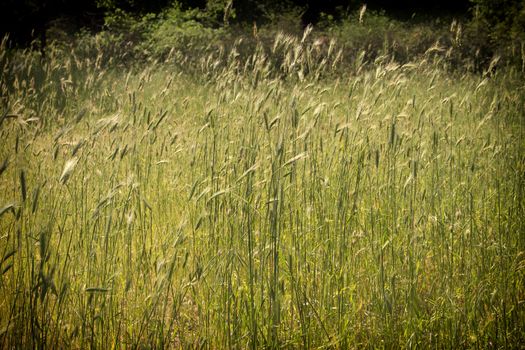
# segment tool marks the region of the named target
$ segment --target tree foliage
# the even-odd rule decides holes
[[[525,0],[471,0],[472,5],[473,17],[475,24],[486,27],[491,29],[490,37],[493,42],[507,41],[512,40],[525,41]]]

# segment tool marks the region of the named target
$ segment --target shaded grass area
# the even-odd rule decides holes
[[[3,347],[144,348],[202,347],[221,348],[299,347],[308,348],[412,347],[477,348],[519,347],[523,343],[525,254],[523,193],[525,164],[523,75],[512,69],[488,70],[484,75],[450,72],[430,55],[403,66],[384,56],[367,65],[357,58],[345,71],[337,71],[337,50],[323,54],[304,40],[284,35],[276,37],[272,52],[281,52],[277,65],[262,48],[242,59],[236,50],[216,56],[200,56],[200,73],[185,74],[168,57],[165,62],[127,67],[103,64],[104,52],[88,57],[50,53],[45,61],[30,52],[2,51],[2,106],[0,158],[0,248],[1,266],[0,341]]]

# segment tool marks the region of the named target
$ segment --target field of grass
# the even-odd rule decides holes
[[[401,66],[384,57],[366,65],[356,58],[355,66],[334,72],[338,53],[333,49],[331,62],[313,48],[284,36],[276,38],[283,54],[279,68],[287,74],[275,74],[270,52],[257,51],[244,62],[235,55],[201,57],[201,75],[183,73],[169,61],[122,66],[107,63],[103,53],[89,58],[66,52],[50,52],[43,62],[36,53],[1,50],[0,198],[0,348],[367,348],[519,348],[525,343],[525,116],[524,74],[511,69],[494,69],[483,75],[450,70],[429,56]]]

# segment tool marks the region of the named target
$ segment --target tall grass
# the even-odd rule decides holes
[[[126,68],[105,63],[104,51],[91,58],[51,51],[45,61],[31,52],[1,50],[2,83],[0,201],[0,343],[7,348],[162,348],[361,347],[512,348],[523,344],[525,251],[524,198],[525,97],[522,74],[512,70],[492,70],[483,75],[451,73],[429,55],[411,64],[400,65],[383,56],[367,67],[357,57],[355,66],[335,75],[338,54],[334,43],[323,54],[305,40],[282,35],[276,38],[273,51],[259,49],[242,61],[236,51],[201,57],[201,76],[184,74],[168,62]]]

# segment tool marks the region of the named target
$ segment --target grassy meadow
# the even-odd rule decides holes
[[[146,349],[151,348],[520,348],[525,343],[525,117],[524,74],[516,69],[491,67],[482,74],[450,69],[432,50],[410,63],[398,64],[385,55],[365,64],[364,52],[343,69],[337,68],[341,52],[333,42],[328,47],[282,34],[275,37],[273,47],[242,56],[235,50],[196,57],[192,74],[180,68],[180,57],[168,56],[161,61],[119,66],[101,51],[85,57],[72,51],[49,50],[45,58],[34,52],[1,49],[0,202],[0,348]]]

